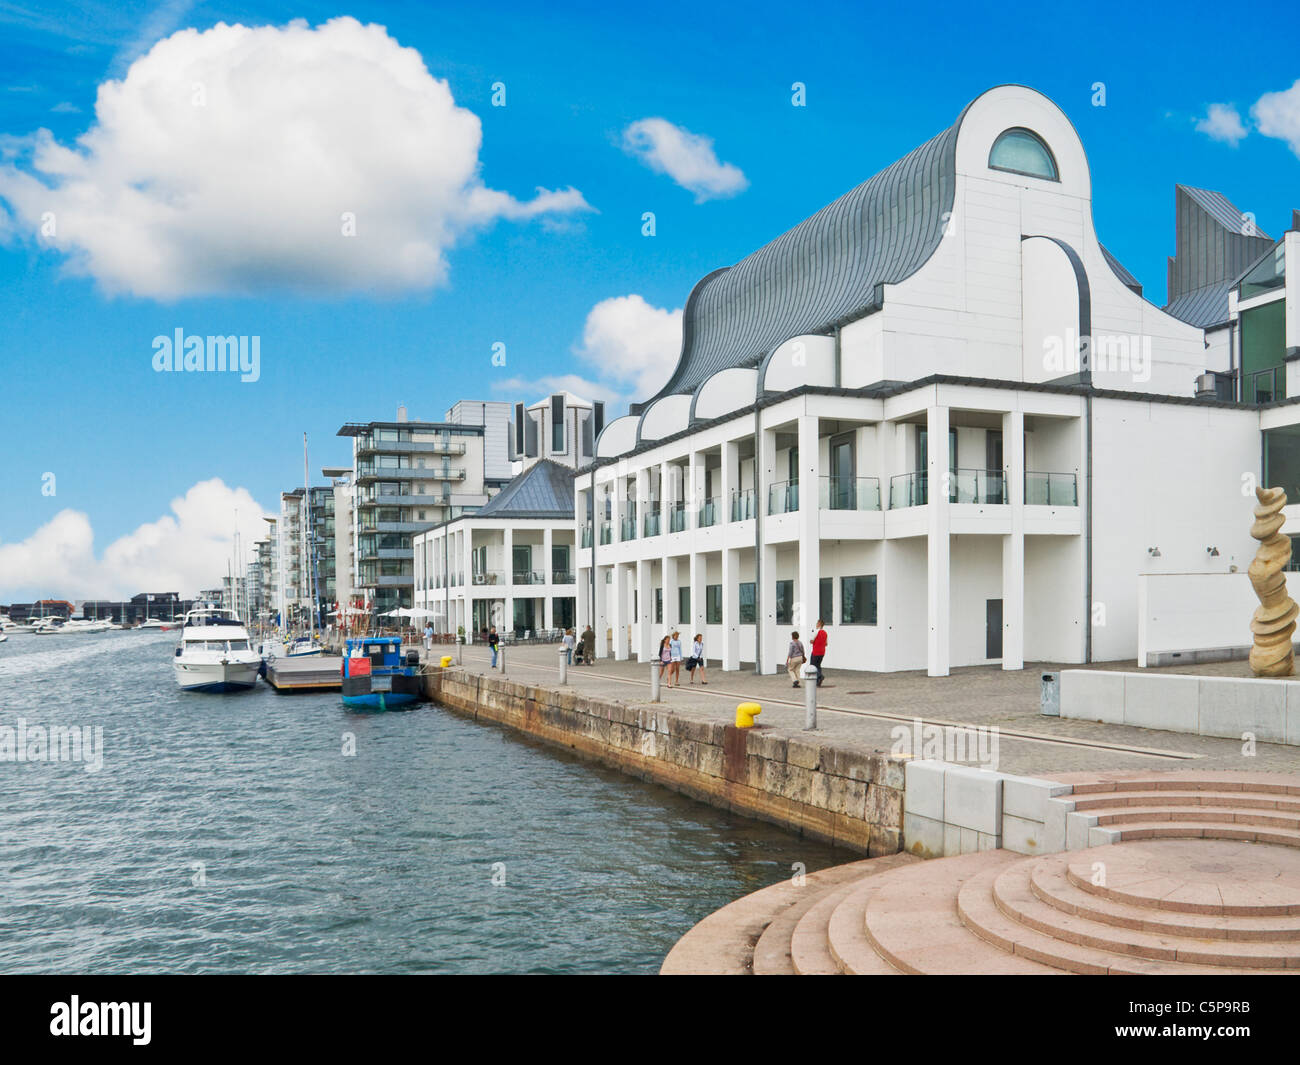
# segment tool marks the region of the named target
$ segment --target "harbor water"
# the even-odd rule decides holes
[[[254,692],[228,695],[182,694],[171,677],[175,633],[112,632],[98,635],[14,636],[0,646],[0,973],[333,973],[652,973],[686,929],[735,898],[796,873],[850,860],[847,854],[720,811],[429,704],[409,713],[358,715],[344,711],[338,693],[279,697],[261,682]],[[42,729],[73,727],[89,739],[78,760],[52,760]],[[97,728],[102,739],[102,765],[91,760]]]

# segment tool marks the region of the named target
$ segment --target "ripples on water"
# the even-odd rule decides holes
[[[253,693],[222,696],[180,693],[171,678],[172,634],[113,632],[101,635],[15,636],[0,646],[0,724],[103,726],[104,766],[91,774],[79,763],[0,763],[0,972],[547,972],[654,972],[676,939],[699,919],[735,898],[789,875],[795,861],[811,871],[849,856],[729,814],[436,708],[368,717],[346,713],[337,694],[279,697],[263,684]],[[355,735],[355,757],[341,755],[345,731]],[[494,863],[504,863],[505,884],[493,885]]]

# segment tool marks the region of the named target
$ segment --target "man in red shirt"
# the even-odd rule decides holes
[[[824,679],[821,664],[825,655],[828,641],[828,635],[824,628],[824,622],[819,619],[816,625],[816,631],[812,641],[810,663],[817,670],[817,685],[821,686]]]

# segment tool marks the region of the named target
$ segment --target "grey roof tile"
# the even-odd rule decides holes
[[[503,518],[549,518],[574,519],[574,470],[549,460],[541,460],[512,480],[473,516],[480,517]]]

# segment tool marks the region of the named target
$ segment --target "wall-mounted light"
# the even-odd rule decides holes
[[[1215,547],[1207,547],[1206,551],[1209,557],[1219,557],[1220,551]]]
[[[1161,553],[1158,547],[1149,547],[1148,550],[1148,554],[1150,557],[1157,558],[1161,557]]]

